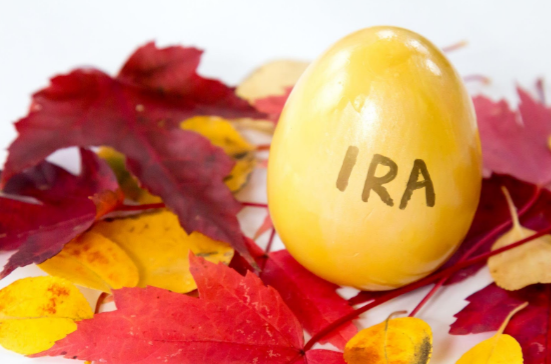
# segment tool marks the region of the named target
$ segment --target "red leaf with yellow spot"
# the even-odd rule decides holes
[[[3,278],[16,268],[35,263],[41,263],[59,253],[65,244],[88,229],[99,215],[111,211],[122,202],[122,196],[119,192],[115,176],[105,162],[98,158],[93,152],[81,148],[81,174],[74,175],[57,166],[45,161],[13,177],[3,190],[4,196],[0,196],[0,250],[18,250],[10,258],[1,274]],[[104,196],[110,196],[107,200]]]

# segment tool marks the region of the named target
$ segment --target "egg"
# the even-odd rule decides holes
[[[409,30],[387,26],[362,29],[341,39],[309,66],[296,84],[285,106],[277,126],[270,151],[268,171],[268,198],[270,214],[277,232],[291,255],[310,271],[331,282],[366,290],[389,290],[408,284],[433,272],[453,254],[469,229],[479,200],[482,172],[480,143],[474,110],[461,78],[442,52],[425,38]]]

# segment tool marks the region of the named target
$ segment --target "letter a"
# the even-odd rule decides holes
[[[405,209],[414,191],[418,189],[425,188],[426,190],[426,203],[428,207],[433,207],[435,204],[435,193],[433,183],[431,179],[426,165],[424,161],[420,159],[416,159],[413,166],[406,188],[402,197],[399,209]],[[419,174],[423,175],[424,180],[418,182]]]

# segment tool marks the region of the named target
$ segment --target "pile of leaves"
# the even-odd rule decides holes
[[[480,96],[473,99],[478,118],[486,173],[480,203],[469,233],[456,253],[440,270],[417,282],[389,292],[362,292],[347,301],[336,292],[339,287],[310,273],[285,250],[270,252],[275,232],[268,215],[253,238],[271,232],[266,250],[242,233],[236,214],[244,207],[266,209],[266,204],[236,201],[235,194],[247,183],[250,172],[267,164],[256,153],[269,147],[251,145],[240,132],[250,128],[272,133],[289,92],[307,64],[293,61],[272,62],[257,70],[236,89],[196,74],[202,52],[194,48],[176,47],[158,48],[152,42],[136,50],[114,77],[96,69],[80,69],[52,78],[49,86],[33,95],[29,113],[15,124],[19,135],[9,148],[9,154],[1,175],[0,216],[0,250],[13,252],[0,277],[5,277],[18,268],[35,263],[51,276],[22,279],[0,290],[0,345],[29,356],[61,356],[72,359],[111,363],[307,363],[311,364],[364,363],[428,363],[432,350],[432,331],[416,314],[441,286],[463,281],[487,264],[495,282],[471,296],[449,331],[455,336],[497,330],[495,336],[473,347],[458,363],[484,362],[541,363],[551,357],[551,258],[551,160],[551,109],[519,88],[519,110],[512,110],[505,101],[496,102]],[[388,317],[379,324],[359,331],[353,320],[366,311],[403,294],[434,283],[430,292],[416,307],[407,307],[411,317]],[[82,164],[78,176],[46,160],[51,153],[66,147],[78,147]],[[103,292],[97,306],[114,298],[115,311],[95,313],[74,284]],[[313,349],[316,343],[330,343],[333,349]],[[312,337],[306,342],[304,331]]]

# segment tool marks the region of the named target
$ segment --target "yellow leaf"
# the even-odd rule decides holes
[[[158,203],[162,202],[161,198],[153,195],[140,187],[136,179],[126,168],[125,156],[114,149],[110,147],[101,147],[98,151],[97,155],[106,161],[114,172],[117,178],[120,187],[126,198],[144,204]]]
[[[509,335],[503,333],[503,332],[511,317],[517,312],[527,306],[527,303],[526,303],[514,309],[509,315],[496,334],[490,338],[479,343],[464,354],[455,364],[523,364],[523,359],[522,348],[515,338]]]
[[[93,312],[86,300],[77,288],[65,279],[54,277],[37,277],[18,280],[0,291],[0,344],[5,348],[26,355],[38,353],[48,349],[58,340],[62,339],[68,334],[76,330],[76,321],[93,317]]]
[[[347,364],[424,364],[429,362],[432,352],[432,331],[429,325],[422,320],[414,317],[407,317],[403,318],[391,318],[381,323],[362,330],[351,339],[346,345],[344,352],[344,358]]]
[[[197,232],[188,235],[181,227],[176,215],[166,210],[116,220],[99,222],[92,229],[95,233],[99,233],[118,244],[131,258],[138,268],[140,277],[139,286],[144,287],[148,285],[162,288],[176,292],[183,293],[196,289],[196,285],[189,271],[188,255],[190,250],[209,261],[216,263],[221,262],[228,264],[233,256],[233,250],[228,244],[215,241]]]
[[[227,176],[225,181],[227,186],[234,192],[240,190],[246,183],[250,174],[254,170],[256,163],[255,152],[255,147],[247,142],[233,126],[228,121],[218,117],[211,117],[199,116],[188,119],[181,123],[182,129],[197,132],[210,140],[212,144],[223,149],[225,153],[232,157],[236,163],[229,176]]]
[[[277,60],[265,64],[254,71],[237,87],[236,92],[240,97],[252,102],[258,99],[284,94],[289,87],[293,87],[309,64],[308,62],[292,60]]]
[[[134,287],[138,284],[139,278],[138,269],[130,257],[117,244],[100,234],[89,231],[68,243],[59,254],[39,265],[40,268],[49,274],[65,278],[78,285],[111,293],[111,288],[116,289],[124,287]]]
[[[497,285],[506,290],[517,290],[532,284],[541,283],[551,283],[551,271],[548,267],[551,260],[551,235],[545,235],[528,243],[511,250],[502,253],[492,257],[488,261],[488,266],[491,274]],[[503,191],[507,199],[512,218],[513,224],[512,229],[497,240],[492,247],[492,250],[507,246],[531,235],[535,233],[535,231],[525,228],[520,225],[515,207],[507,190],[503,187]]]

